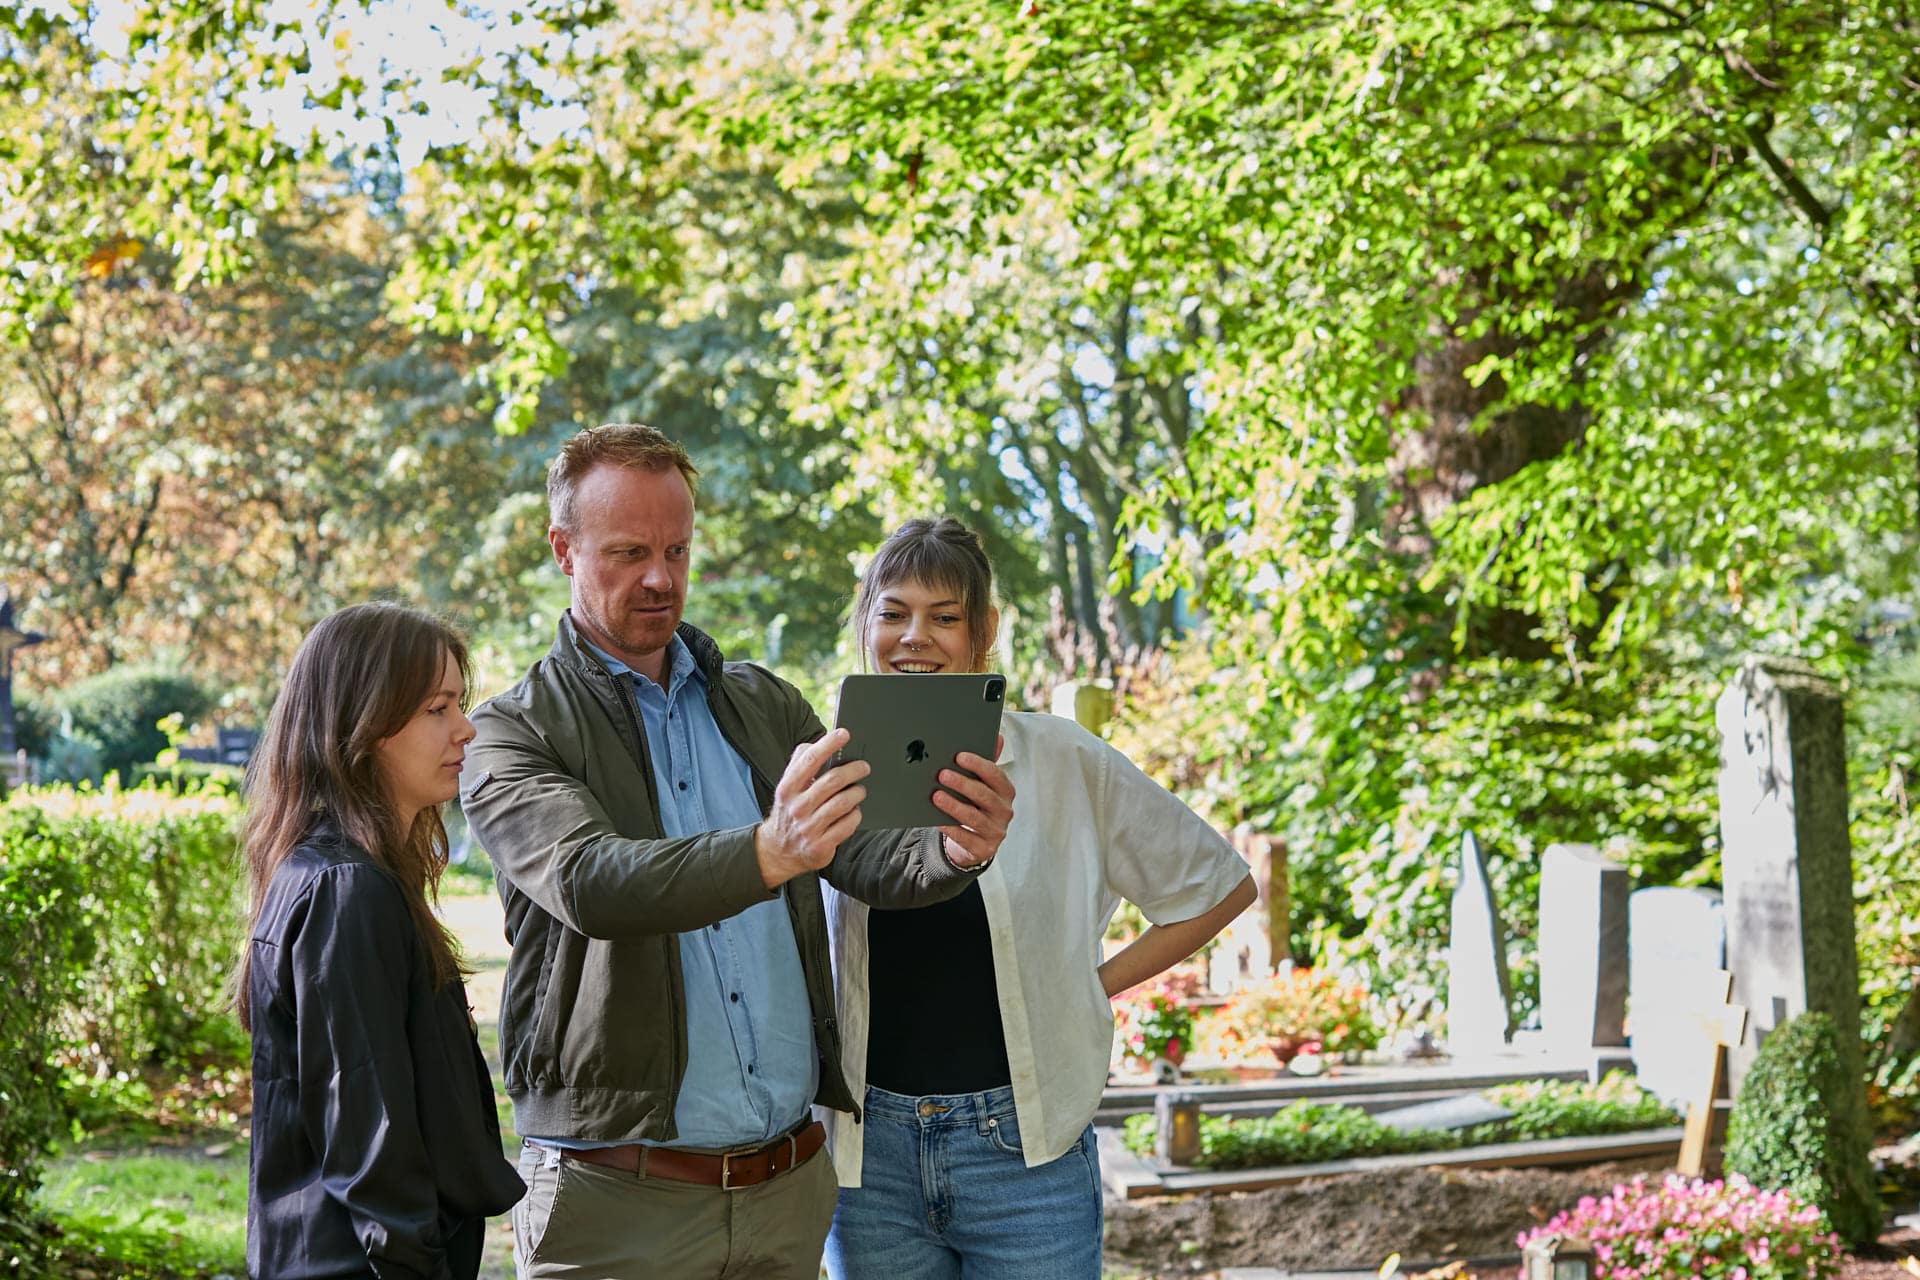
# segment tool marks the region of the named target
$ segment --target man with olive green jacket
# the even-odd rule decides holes
[[[520,1276],[816,1276],[836,1183],[807,1104],[856,1111],[842,1072],[820,881],[880,908],[915,906],[953,896],[996,852],[1011,815],[1012,787],[993,763],[965,754],[937,801],[955,824],[940,830],[857,833],[864,763],[831,764],[844,733],[827,734],[797,690],[756,665],[726,662],[712,639],[680,620],[692,547],[694,468],[680,447],[650,428],[617,424],[579,433],[549,468],[550,544],[572,590],[553,648],[515,687],[479,706],[462,774],[464,812],[496,867],[512,950],[501,1011],[501,1050],[529,1192],[513,1214]]]

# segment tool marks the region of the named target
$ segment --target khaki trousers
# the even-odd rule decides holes
[[[517,1280],[645,1280],[649,1278],[818,1280],[823,1246],[835,1209],[837,1182],[825,1147],[798,1168],[751,1187],[734,1191],[662,1178],[648,1178],[561,1157],[555,1151],[526,1142],[518,1166],[528,1194],[511,1210]]]

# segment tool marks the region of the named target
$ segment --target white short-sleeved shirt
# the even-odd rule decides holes
[[[1071,720],[1046,714],[1008,712],[1003,719],[1004,748],[999,763],[1016,786],[1014,819],[992,865],[980,875],[1015,1105],[1029,1168],[1059,1158],[1078,1138],[1097,1108],[1107,1077],[1113,1033],[1113,1012],[1098,977],[1101,938],[1121,898],[1133,902],[1151,924],[1174,923],[1203,914],[1224,900],[1248,874],[1248,866],[1221,835],[1112,747]],[[867,906],[827,890],[845,1074],[855,1099],[864,1097],[869,1021]],[[843,1186],[861,1185],[862,1128],[848,1114],[824,1113],[832,1131],[832,1159]]]

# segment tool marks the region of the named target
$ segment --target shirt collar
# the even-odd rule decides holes
[[[692,677],[704,683],[705,677],[694,660],[691,651],[677,633],[671,640],[665,651],[666,690],[670,697],[688,677]],[[626,675],[637,681],[649,679],[582,636],[581,641],[615,677]]]

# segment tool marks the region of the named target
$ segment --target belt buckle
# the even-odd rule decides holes
[[[730,1161],[737,1156],[744,1157],[754,1153],[750,1150],[737,1150],[720,1153],[722,1162],[720,1188],[724,1191],[729,1192],[743,1189],[750,1184],[732,1185],[731,1179]]]
[[[720,1186],[723,1191],[734,1191],[741,1190],[757,1183],[745,1183],[735,1186],[731,1181],[731,1160],[736,1157],[744,1158],[766,1154],[770,1155],[773,1147],[781,1139],[776,1139],[772,1142],[753,1148],[733,1150],[721,1153],[722,1164]],[[789,1147],[789,1164],[786,1170],[774,1169],[770,1158],[767,1180],[782,1172],[790,1171],[797,1166],[797,1131],[783,1135]]]

